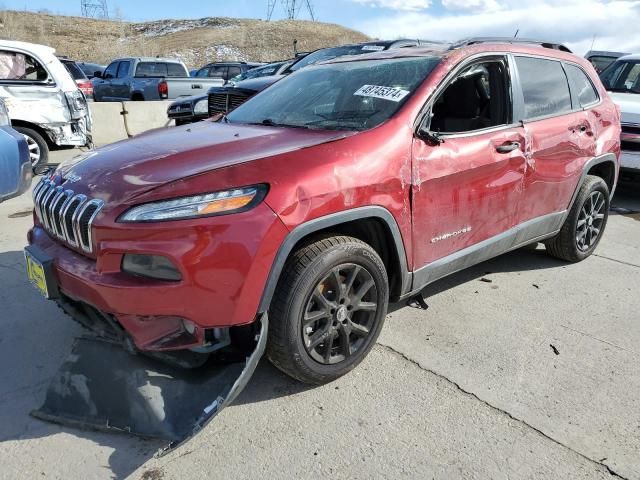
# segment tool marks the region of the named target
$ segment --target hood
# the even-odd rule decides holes
[[[608,92],[611,98],[621,109],[622,114],[621,119],[621,123],[627,123],[640,124],[640,94],[636,93]]]
[[[178,97],[170,104],[169,108],[175,105],[189,104],[190,105],[194,104],[203,99],[207,99],[209,95],[203,94],[187,96]]]
[[[112,144],[79,156],[59,166],[54,175],[61,175],[66,181],[63,185],[79,193],[113,203],[122,202],[164,184],[184,178],[229,166],[314,146],[349,136],[357,132],[315,130],[219,123],[204,121],[195,124],[155,130],[124,141]]]
[[[286,76],[284,75],[275,75],[271,76],[267,76],[244,80],[235,83],[234,88],[240,88],[249,90],[253,90],[257,92],[261,91],[275,83]]]

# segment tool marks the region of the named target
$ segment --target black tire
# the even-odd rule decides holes
[[[544,242],[548,253],[557,258],[571,262],[580,262],[592,254],[603,236],[608,218],[610,195],[609,188],[603,179],[596,176],[588,175],[580,189],[573,205],[559,233],[554,237]],[[596,213],[592,211],[598,206]]]
[[[15,126],[14,129],[26,137],[30,153],[32,168],[35,173],[38,167],[42,167],[48,163],[49,151],[49,145],[39,132],[27,127]]]
[[[372,348],[382,328],[387,311],[389,291],[388,280],[384,264],[373,248],[358,239],[345,236],[325,236],[305,245],[294,252],[286,262],[270,307],[269,337],[267,347],[267,357],[278,369],[301,382],[318,385],[330,382],[347,373],[360,363]],[[307,319],[303,330],[303,318],[314,318],[323,312],[327,315],[312,322]],[[310,306],[325,305],[316,312],[309,312]],[[321,338],[325,339],[309,352],[312,340],[314,344]],[[333,292],[330,283],[337,286]],[[315,298],[325,298],[321,302]]]

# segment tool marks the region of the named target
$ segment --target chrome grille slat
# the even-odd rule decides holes
[[[53,237],[62,240],[72,247],[79,248],[88,253],[93,252],[92,235],[92,224],[104,205],[104,201],[97,199],[89,199],[86,195],[78,194],[71,190],[66,190],[61,186],[56,186],[55,182],[45,178],[39,182],[34,189],[33,194],[35,212],[45,230]]]

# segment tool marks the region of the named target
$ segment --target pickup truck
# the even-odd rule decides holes
[[[101,75],[97,70],[94,82],[94,99],[98,102],[132,100],[136,101],[174,99],[180,97],[193,95],[199,93],[206,93],[209,87],[220,86],[225,82],[222,78],[210,78],[206,77],[198,78],[190,77],[187,69],[182,62],[172,59],[149,57],[137,57],[116,59],[109,64]]]

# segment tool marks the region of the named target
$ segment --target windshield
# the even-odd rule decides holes
[[[617,61],[608,67],[600,76],[606,90],[614,92],[636,93],[640,93],[640,60],[630,60],[628,61]]]
[[[244,72],[230,79],[230,82],[239,82],[239,81],[267,76],[275,75],[277,71],[285,62],[279,63],[271,64],[251,69]]]
[[[300,60],[289,67],[288,71],[291,72],[296,71],[304,67],[323,61],[328,60],[342,56],[351,55],[357,55],[369,53],[376,51],[386,50],[383,45],[350,45],[318,50],[307,55]]]
[[[438,57],[417,57],[335,63],[311,67],[281,80],[232,111],[225,119],[233,123],[256,124],[314,129],[365,130],[377,126],[392,116],[431,72],[440,61]]]

